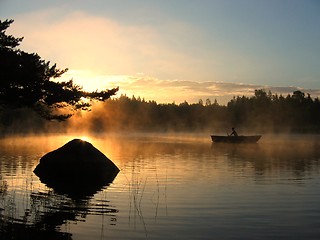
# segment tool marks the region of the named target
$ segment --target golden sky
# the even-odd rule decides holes
[[[298,89],[310,93],[315,97],[320,95],[320,28],[320,5],[315,1],[254,1],[250,0],[238,1],[187,1],[178,0],[170,1],[104,1],[100,0],[67,2],[58,0],[53,2],[34,0],[29,1],[5,0],[0,3],[0,16],[15,20],[8,32],[17,37],[25,36],[20,48],[28,52],[36,52],[44,59],[57,64],[59,68],[70,68],[69,72],[64,77],[83,85],[85,89],[92,90],[120,86],[120,94],[124,94],[162,102],[196,102],[200,99],[217,99],[223,104],[235,95],[250,95],[258,88],[270,89],[274,92],[286,94]]]

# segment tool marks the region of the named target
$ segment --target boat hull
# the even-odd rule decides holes
[[[256,143],[261,137],[261,135],[243,136],[225,136],[211,135],[212,142],[219,143]]]

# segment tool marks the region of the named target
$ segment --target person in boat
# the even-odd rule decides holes
[[[233,136],[237,137],[238,136],[237,132],[236,132],[234,127],[232,127],[232,131],[230,135],[228,136]]]

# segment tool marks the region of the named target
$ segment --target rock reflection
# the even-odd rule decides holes
[[[19,202],[20,198],[13,193],[7,192],[5,186],[1,192],[0,199],[1,203],[0,214],[0,239],[72,239],[72,234],[67,231],[62,231],[62,226],[72,222],[85,222],[88,215],[102,215],[110,218],[110,222],[114,225],[114,220],[118,211],[115,207],[111,206],[107,199],[102,199],[98,200],[88,196],[84,198],[70,198],[68,195],[58,194],[54,190],[31,192],[28,199],[24,199],[23,203],[24,209],[20,209],[21,205]]]
[[[63,195],[65,195],[70,198],[74,200],[79,200],[88,199],[94,196],[94,194],[95,194],[108,187],[110,183],[108,181],[104,184],[96,184],[88,183],[80,181],[66,182],[57,182],[51,181],[53,182],[40,181],[43,183],[48,187],[53,189],[55,193]]]
[[[1,212],[0,225],[1,236],[0,239],[72,239],[72,234],[61,231],[61,226],[70,222],[85,222],[86,217],[89,215],[104,215],[110,217],[112,222],[116,217],[118,210],[110,205],[108,200],[102,200],[92,203],[90,199],[72,199],[65,196],[57,194],[53,191],[49,191],[47,192],[32,192],[29,199],[26,203],[30,204],[24,211],[24,215],[20,217],[16,218],[14,212],[18,210],[14,201],[10,196],[5,200],[2,195],[2,202],[6,203],[5,208],[7,212]]]

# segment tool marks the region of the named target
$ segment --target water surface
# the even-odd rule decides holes
[[[309,136],[302,141],[301,136],[264,136],[258,144],[241,145],[227,144],[212,144],[208,135],[175,135],[131,134],[133,135],[75,136],[44,136],[8,137],[0,139],[0,239],[163,239],[320,239],[320,141],[318,136]],[[61,194],[41,183],[33,171],[39,160],[44,154],[61,146],[76,137],[81,137],[90,142],[112,160],[121,170],[112,183],[102,188],[93,195],[75,199],[66,194]]]

